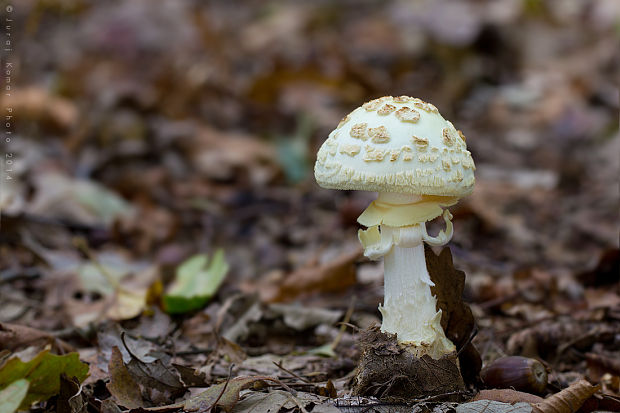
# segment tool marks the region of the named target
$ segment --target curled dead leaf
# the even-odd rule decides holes
[[[513,404],[522,402],[533,403],[538,403],[544,401],[543,398],[535,395],[510,389],[491,389],[489,390],[481,390],[473,399],[474,401],[481,400],[491,400],[500,402]]]
[[[567,388],[555,394],[541,402],[533,404],[533,413],[572,413],[577,411],[584,403],[588,399],[600,389],[600,386],[594,386],[585,380],[580,380]]]

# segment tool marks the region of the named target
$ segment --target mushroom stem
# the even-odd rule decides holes
[[[456,346],[446,338],[441,323],[441,310],[437,311],[436,306],[436,298],[431,294],[430,286],[434,285],[431,280],[426,265],[422,237],[425,232],[422,228],[423,223],[416,225],[394,229],[401,232],[399,238],[402,242],[396,243],[384,257],[384,271],[385,293],[384,304],[379,309],[383,317],[381,331],[396,334],[399,342],[406,345],[408,349],[419,357],[426,354],[435,359],[439,358],[454,351]],[[381,230],[395,230],[382,225]]]

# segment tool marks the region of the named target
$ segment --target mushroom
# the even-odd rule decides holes
[[[398,342],[417,358],[427,355],[436,360],[455,352],[455,346],[446,336],[440,324],[442,311],[436,309],[436,299],[429,288],[434,285],[427,270],[423,242],[435,246],[445,245],[451,239],[453,231],[450,212],[446,208],[457,203],[460,198],[469,194],[473,190],[475,165],[467,148],[464,135],[440,115],[436,107],[419,99],[406,96],[395,97],[387,96],[366,103],[346,116],[319,149],[315,166],[315,177],[318,184],[324,188],[378,192],[378,196],[360,216],[357,221],[368,229],[357,232],[366,257],[375,261],[384,256],[384,303],[378,307],[383,317],[381,332],[396,334]],[[441,216],[447,227],[434,237],[428,234],[424,223]]]

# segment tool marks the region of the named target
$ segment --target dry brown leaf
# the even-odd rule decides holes
[[[273,147],[254,137],[240,134],[228,133],[205,127],[201,129],[196,138],[187,144],[187,154],[198,171],[208,177],[217,180],[227,180],[245,178],[253,184],[258,185],[267,183],[278,173],[277,158]],[[241,171],[242,176],[238,176]]]
[[[430,247],[425,244],[425,256],[428,270],[431,278],[436,285],[430,289],[437,298],[437,306],[442,312],[441,324],[447,336],[456,346],[460,352],[459,360],[463,377],[467,383],[478,383],[482,362],[480,356],[475,348],[469,341],[472,332],[475,326],[475,321],[471,309],[463,302],[462,297],[465,284],[465,272],[454,269],[451,251],[446,247],[437,256]]]
[[[32,328],[20,325],[7,323],[0,323],[0,348],[12,351],[16,351],[31,346],[42,348],[51,343],[54,349],[59,349],[63,353],[76,351],[71,345],[61,340],[46,332]]]
[[[256,382],[267,381],[274,382],[277,384],[281,384],[278,380],[267,376],[253,376],[249,377],[237,377],[212,386],[203,392],[182,402],[164,406],[148,408],[143,409],[146,411],[161,412],[175,411],[182,409],[187,412],[206,411],[213,409],[216,405],[225,411],[230,412],[239,400],[239,392],[250,387]]]
[[[341,292],[345,290],[356,283],[356,277],[355,262],[361,257],[362,249],[357,247],[354,251],[342,255],[334,260],[321,265],[309,267],[301,268],[288,275],[283,279],[268,280],[267,283],[259,283],[259,293],[262,300],[270,302],[285,302],[293,300],[302,295],[306,295],[314,293],[320,293]]]
[[[588,371],[588,378],[598,382],[605,373],[612,373],[615,377],[620,376],[620,360],[604,354],[586,353],[585,355]]]
[[[580,380],[567,388],[555,394],[541,402],[533,404],[533,413],[575,413],[583,404],[587,400],[599,390],[600,386],[594,386],[585,380]]]
[[[492,400],[512,404],[521,402],[534,403],[538,403],[544,401],[543,398],[532,394],[509,389],[492,389],[488,390],[481,390],[473,399],[474,401],[481,400]]]
[[[68,129],[76,123],[79,114],[75,105],[69,100],[56,96],[51,95],[48,90],[36,86],[32,86],[18,90],[13,90],[8,98],[3,94],[4,99],[0,100],[3,108],[11,107],[15,113],[19,113],[20,119],[32,121],[38,121],[59,129]]]
[[[114,398],[123,406],[130,409],[143,407],[143,402],[140,389],[138,385],[134,380],[124,363],[120,350],[115,346],[112,350],[112,355],[109,364],[110,381],[106,386]]]
[[[517,354],[529,357],[547,359],[552,356],[561,354],[568,349],[572,347],[580,351],[586,351],[596,342],[612,342],[614,335],[620,333],[620,327],[601,322],[590,322],[586,323],[567,317],[547,322],[541,322],[532,327],[521,330],[511,336],[507,343],[507,354]]]
[[[523,402],[514,404],[515,405],[491,400],[483,399],[485,400],[479,400],[457,405],[456,408],[456,413],[531,413],[532,409],[531,405]]]

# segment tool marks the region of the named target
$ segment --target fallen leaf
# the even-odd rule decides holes
[[[113,399],[106,399],[101,402],[100,412],[103,413],[120,413],[123,411],[111,400]]]
[[[103,300],[90,300],[84,301],[70,296],[65,303],[68,312],[72,315],[74,326],[84,326],[98,319],[105,318],[116,320],[125,320],[133,318],[142,313],[146,306],[150,287],[157,284],[159,275],[157,267],[150,266],[146,263],[132,261],[122,254],[114,252],[104,252],[96,255],[92,254],[89,260],[79,267],[77,271],[79,278],[79,292],[95,292],[103,296]]]
[[[16,357],[9,359],[0,369],[0,389],[18,380],[24,378],[30,382],[30,388],[20,407],[22,409],[27,409],[32,403],[45,400],[59,393],[60,389],[60,375],[63,373],[70,377],[75,377],[81,382],[88,376],[88,366],[80,361],[78,353],[71,353],[61,356],[50,354],[48,348],[37,354],[32,360],[25,362]]]
[[[594,343],[612,343],[615,337],[620,331],[620,326],[602,322],[594,322],[584,323],[571,317],[558,317],[552,321],[543,321],[531,327],[520,330],[511,336],[507,342],[507,354],[518,354],[535,358],[542,358],[546,360],[559,355],[570,348],[574,348],[582,352],[590,349]]]
[[[207,254],[199,254],[189,258],[185,261],[177,268],[176,277],[167,294],[163,296],[164,307],[168,313],[175,314],[184,313],[201,308],[215,294],[222,283],[229,269],[229,266],[225,259],[223,250],[217,250],[209,262]]]
[[[289,305],[273,303],[268,306],[264,316],[266,318],[276,318],[281,316],[286,325],[298,331],[303,331],[321,324],[325,324],[332,325],[338,321],[343,315],[342,311],[337,311],[320,308],[305,307],[298,305]]]
[[[20,90],[13,90],[11,94],[4,96],[0,101],[0,105],[4,108],[12,108],[16,113],[20,113],[20,119],[32,121],[38,121],[58,129],[66,130],[75,124],[78,119],[79,113],[74,103],[70,100],[57,96],[52,95],[49,91],[43,88],[34,86],[31,86]]]
[[[5,323],[0,323],[0,348],[13,351],[29,346],[40,347],[44,347],[49,344],[53,348],[57,348],[63,352],[69,352],[73,351],[73,347],[67,343],[57,338],[46,332],[29,327],[15,324]]]
[[[110,359],[109,368],[112,379],[108,386],[109,390],[122,405],[129,408],[136,408],[148,405],[161,405],[184,394],[186,390],[185,385],[180,381],[180,377],[173,368],[169,367],[160,359],[151,356],[147,356],[151,361],[147,362],[137,359],[133,353],[129,354],[130,360],[127,364],[123,362],[123,355],[117,346],[113,346]]]
[[[361,257],[362,249],[360,247],[351,252],[343,254],[337,258],[322,265],[305,267],[299,269],[284,277],[284,279],[266,280],[260,283],[259,289],[259,293],[263,301],[274,302],[285,302],[294,300],[300,296],[315,293],[320,293],[341,292],[345,290],[356,283],[356,276],[355,263]]]
[[[0,390],[0,413],[15,413],[28,393],[29,384],[28,380],[24,379],[19,379],[9,385],[2,390]]]
[[[309,410],[311,409],[312,413],[339,413],[340,411],[329,398],[306,392],[297,392],[294,396],[289,392],[282,390],[272,390],[266,393],[251,391],[244,395],[240,401],[233,408],[232,413],[273,413],[281,411],[291,411],[297,407]]]
[[[114,398],[123,406],[130,409],[142,407],[143,403],[141,392],[139,387],[123,362],[122,355],[117,346],[113,347],[108,369],[110,376],[110,381],[106,386]]]
[[[456,413],[528,413],[532,412],[532,406],[528,403],[521,402],[521,403],[512,404],[491,400],[480,400],[472,402],[466,403],[456,406]]]
[[[431,289],[432,293],[437,297],[437,306],[442,312],[441,324],[448,338],[453,342],[460,353],[459,360],[463,377],[466,383],[476,384],[479,380],[479,374],[482,366],[482,362],[479,354],[469,339],[476,324],[470,307],[464,303],[462,297],[465,284],[465,273],[454,268],[450,247],[443,248],[440,254],[436,255],[428,245],[424,243],[426,263],[430,277],[435,284]]]
[[[48,173],[35,176],[34,180],[35,194],[32,200],[28,203],[27,212],[35,215],[67,220],[71,222],[95,227],[100,226],[108,227],[117,219],[123,217],[135,217],[134,207],[113,191],[94,181],[73,178],[59,173]]]
[[[246,176],[252,184],[261,186],[273,179],[279,171],[277,164],[277,158],[274,148],[270,145],[255,137],[236,133],[226,133],[211,128],[203,127],[194,134],[191,141],[180,142],[185,148],[194,167],[199,173],[216,180],[229,180]]]
[[[156,405],[162,404],[181,396],[185,393],[186,388],[180,379],[180,375],[172,368],[164,364],[163,360],[158,358],[150,362],[145,362],[139,359],[132,357],[131,361],[126,365],[127,369],[132,376],[134,381],[138,384],[142,392],[142,398]]]
[[[275,390],[267,393],[257,392],[252,392],[236,404],[232,410],[233,413],[243,413],[247,412],[258,413],[269,413],[278,412],[282,409],[292,409],[296,407],[295,403],[292,399],[290,393],[279,390]]]
[[[106,316],[113,320],[127,320],[135,317],[142,313],[146,305],[146,299],[147,291],[131,291],[125,288],[119,289],[115,295],[111,305],[106,313]]]
[[[205,374],[191,367],[181,365],[173,363],[174,368],[177,370],[183,383],[187,387],[207,387],[207,379]]]
[[[229,413],[239,400],[239,392],[249,387],[257,381],[270,380],[274,381],[274,379],[267,377],[256,376],[254,377],[238,377],[223,383],[211,387],[204,392],[186,401],[183,406],[184,410],[189,411],[205,411],[212,408],[216,405]]]
[[[278,380],[267,376],[252,376],[248,377],[237,377],[210,387],[203,392],[185,401],[169,405],[149,408],[145,408],[146,411],[163,412],[173,411],[181,409],[187,412],[193,412],[197,411],[201,412],[210,410],[217,405],[227,412],[231,412],[233,408],[237,403],[239,399],[239,393],[243,390],[248,388],[256,382],[265,381],[270,381],[281,384]]]
[[[585,380],[581,380],[572,384],[567,388],[551,396],[539,403],[533,404],[534,413],[572,413],[578,410],[583,404],[589,398],[600,389],[600,386],[594,386]]]
[[[532,394],[510,389],[491,389],[489,390],[481,390],[473,399],[474,401],[481,400],[491,400],[499,402],[514,404],[522,402],[531,403],[537,403],[543,401],[543,398]]]
[[[588,372],[588,378],[597,382],[607,373],[610,373],[615,376],[620,376],[620,359],[612,357],[614,355],[590,353],[586,353],[585,356]]]
[[[86,413],[87,411],[88,401],[86,395],[82,393],[82,387],[79,381],[75,378],[69,378],[63,374],[60,379],[60,393],[57,400],[56,409],[57,413]]]

